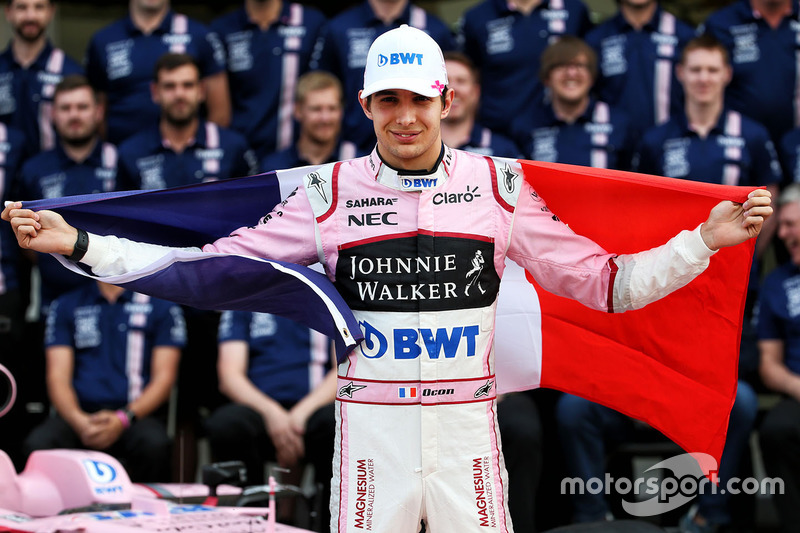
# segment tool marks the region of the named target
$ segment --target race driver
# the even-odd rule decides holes
[[[439,122],[448,114],[453,98],[439,46],[422,31],[404,26],[377,37],[370,49],[360,99],[364,112],[373,121],[378,143],[369,156],[321,167],[305,176],[303,184],[254,227],[245,228],[204,247],[203,251],[244,254],[304,264],[320,261],[358,318],[366,340],[338,367],[337,438],[332,485],[331,531],[413,533],[425,522],[428,532],[512,532],[506,499],[507,482],[496,422],[493,339],[496,298],[506,255],[530,271],[544,288],[604,312],[637,309],[688,283],[705,269],[714,250],[755,237],[772,211],[767,191],[753,190],[744,204],[720,202],[697,230],[681,232],[662,247],[632,255],[614,255],[575,233],[555,217],[523,178],[520,166],[513,161],[487,158],[443,146]],[[6,207],[1,217],[11,222],[21,247],[70,256],[100,277],[135,271],[161,257],[168,248],[76,230],[54,212],[27,210],[16,202]],[[476,280],[467,277],[477,254],[485,260]],[[483,290],[466,291],[469,282]]]

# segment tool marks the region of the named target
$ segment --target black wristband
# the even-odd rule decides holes
[[[135,414],[131,409],[127,408],[123,410],[128,419],[130,425],[133,425],[137,418]]]
[[[84,257],[88,250],[89,239],[86,231],[79,228],[77,229],[78,235],[73,250],[72,254],[65,257],[70,261],[77,263]]]

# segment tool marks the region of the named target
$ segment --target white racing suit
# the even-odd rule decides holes
[[[711,253],[703,243],[698,230],[682,232],[664,246],[639,254],[615,257],[561,223],[524,179],[520,165],[513,161],[488,158],[444,147],[441,160],[432,172],[400,175],[380,160],[378,154],[325,166],[305,177],[305,184],[281,203],[255,227],[243,228],[207,247],[204,251],[236,253],[306,264],[320,261],[357,317],[366,339],[339,367],[331,531],[399,533],[418,531],[422,519],[430,532],[512,532],[506,497],[507,480],[496,417],[493,339],[496,300],[506,255],[530,271],[543,287],[601,311],[621,311],[642,306],[688,283],[707,266]],[[131,250],[132,245],[92,236],[86,261],[97,274],[131,267],[120,257],[147,257],[147,250]],[[473,261],[477,255],[484,261],[476,275]]]

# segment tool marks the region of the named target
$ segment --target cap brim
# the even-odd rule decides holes
[[[406,90],[428,97],[436,97],[441,95],[441,91],[428,82],[416,79],[400,78],[395,78],[391,79],[383,79],[375,82],[362,89],[361,98],[365,98],[377,92],[387,90]]]

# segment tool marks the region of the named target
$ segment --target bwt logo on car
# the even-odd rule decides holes
[[[378,66],[381,67],[387,64],[395,65],[398,64],[415,64],[422,65],[423,54],[417,53],[391,53],[388,57],[382,54],[378,54]]]
[[[93,482],[102,484],[109,483],[116,478],[116,472],[113,466],[104,462],[86,459],[83,463],[89,477]]]

